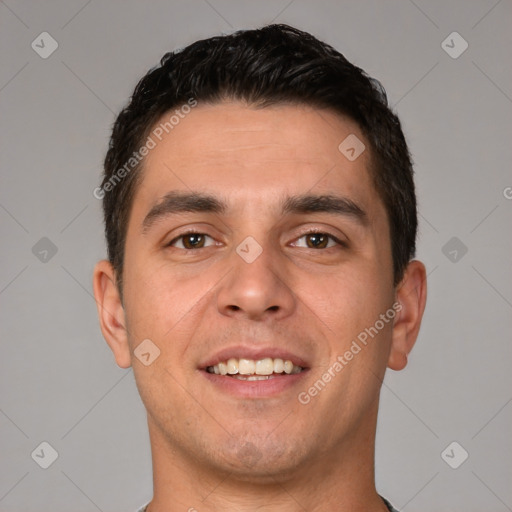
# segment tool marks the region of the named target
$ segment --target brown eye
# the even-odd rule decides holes
[[[319,233],[312,233],[314,234],[307,235],[306,238],[308,241],[308,247],[313,248],[326,248],[329,241],[329,237],[327,235]]]
[[[206,247],[205,242],[207,238],[213,240],[211,237],[202,233],[191,232],[179,236],[171,241],[168,245],[175,247],[179,249],[187,250],[191,250],[198,249]]]
[[[325,249],[333,247],[337,245],[346,246],[341,241],[332,235],[327,233],[319,232],[312,232],[302,235],[298,240],[306,239],[305,244],[301,244],[295,243],[296,246],[303,247],[310,249]]]

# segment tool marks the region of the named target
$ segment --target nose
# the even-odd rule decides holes
[[[231,265],[232,271],[227,274],[217,295],[218,311],[224,315],[255,320],[262,320],[269,318],[276,320],[291,315],[296,306],[296,298],[288,283],[284,261],[277,252],[266,246],[260,246],[263,251],[253,260],[244,256],[243,249],[239,252],[233,251],[228,264]]]

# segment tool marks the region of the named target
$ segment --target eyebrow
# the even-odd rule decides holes
[[[158,203],[154,205],[145,217],[142,223],[144,235],[159,220],[172,215],[181,213],[192,212],[223,214],[229,209],[228,204],[223,200],[209,194],[198,192],[187,192],[171,191],[162,198]],[[281,208],[282,215],[316,213],[329,213],[352,218],[363,225],[368,225],[368,218],[366,212],[352,200],[348,198],[330,194],[317,195],[313,194],[304,194],[295,196],[288,196],[282,201]]]

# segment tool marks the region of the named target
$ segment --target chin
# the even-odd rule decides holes
[[[299,450],[298,446],[292,444],[290,439],[285,440],[269,439],[239,438],[231,437],[221,454],[217,454],[216,463],[218,468],[230,473],[232,477],[245,482],[252,482],[256,484],[265,484],[286,481],[297,469],[302,464],[304,446]]]

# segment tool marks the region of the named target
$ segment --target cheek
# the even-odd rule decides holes
[[[301,294],[315,310],[317,314],[335,325],[357,325],[361,322],[374,318],[376,314],[380,313],[379,309],[386,303],[390,295],[389,290],[385,290],[379,282],[377,274],[372,275],[368,272],[357,272],[352,268],[318,279],[318,276],[305,280],[301,286]]]
[[[132,265],[126,267],[125,280],[125,305],[127,324],[132,347],[136,346],[142,340],[148,338],[155,342],[162,352],[162,359],[179,357],[187,348],[187,344],[200,324],[202,315],[216,289],[215,284],[219,278],[217,273],[213,272],[190,275],[185,269],[181,270],[164,263],[151,267],[147,265]]]
[[[392,290],[379,273],[379,267],[377,263],[373,269],[365,269],[358,272],[352,268],[350,272],[341,272],[326,279],[309,279],[301,288],[301,297],[307,306],[306,311],[311,311],[315,322],[324,333],[329,342],[330,359],[345,352],[354,340],[360,339],[371,342],[373,346],[371,350],[365,350],[366,354],[362,359],[380,357],[381,348],[385,352],[386,343],[372,343],[377,339],[382,340],[390,337],[393,323],[389,321],[382,326],[379,320],[381,314],[385,314],[392,304],[393,297]],[[377,321],[377,331],[375,335],[375,325]]]

